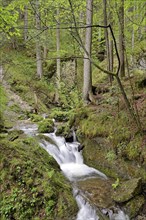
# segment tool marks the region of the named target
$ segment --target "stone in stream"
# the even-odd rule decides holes
[[[78,147],[78,153],[79,151],[80,153],[81,149],[82,151],[85,146],[80,144]]]
[[[136,217],[139,212],[140,214],[140,212],[142,209],[145,202],[145,199],[143,195],[138,195],[136,196],[129,201],[127,202],[125,206],[128,214],[130,218],[130,219]],[[146,220],[146,216],[145,218],[142,219],[144,220],[144,219]]]
[[[121,203],[125,202],[129,200],[135,196],[141,193],[142,187],[142,179],[140,178],[133,178],[133,179],[126,181],[122,183],[118,186],[114,192],[112,197],[115,202]]]
[[[112,197],[112,190],[111,184],[109,180],[104,180],[100,178],[91,178],[83,181],[79,181],[78,183],[78,187],[85,195],[89,200],[89,203],[94,204],[96,207],[101,208],[109,208],[114,206],[114,203],[111,197]]]

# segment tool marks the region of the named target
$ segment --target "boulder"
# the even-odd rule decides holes
[[[145,202],[145,199],[143,195],[138,195],[136,196],[132,199],[126,203],[126,207],[127,213],[130,218],[130,219],[136,217],[138,213],[140,213],[141,210]]]
[[[78,183],[78,187],[89,200],[89,203],[93,204],[98,208],[109,208],[113,206],[114,204],[114,203],[111,197],[112,195],[112,188],[109,180],[105,180],[98,178],[91,178],[83,181],[79,181]]]
[[[9,141],[13,141],[18,138],[19,138],[20,134],[21,135],[25,133],[21,130],[12,130],[8,132],[8,139]]]
[[[112,197],[115,202],[122,203],[128,201],[135,196],[139,194],[140,194],[140,193],[142,189],[142,182],[141,178],[135,178],[131,179],[120,184],[119,185],[115,190]]]

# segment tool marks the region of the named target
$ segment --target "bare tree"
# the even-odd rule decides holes
[[[121,0],[119,10],[119,48],[120,62],[121,66],[120,64],[120,76],[123,77],[125,76],[125,52],[124,54],[125,48],[125,43],[124,28],[124,0]]]
[[[28,35],[28,9],[27,4],[24,8],[24,41],[27,41]]]
[[[90,26],[87,28],[86,29],[85,44],[85,48],[87,52],[84,53],[84,72],[83,89],[83,99],[85,102],[89,100],[89,94],[92,90],[92,81],[91,66],[91,62],[89,58],[90,56],[91,58],[91,54],[92,36],[92,28],[93,12],[93,0],[87,0],[86,7],[86,25]],[[87,54],[88,52],[88,56]]]
[[[37,76],[41,78],[42,76],[43,71],[42,66],[42,62],[41,49],[40,38],[38,35],[36,38],[36,54],[37,70]],[[35,13],[36,17],[35,15],[36,19],[36,28],[38,32],[41,28],[41,21],[39,7],[39,0],[36,0],[35,11],[36,9]]]
[[[107,70],[112,71],[111,68],[112,65],[111,64],[112,59],[111,58],[112,53],[111,52],[112,44],[110,44],[109,39],[109,35],[107,27],[106,29],[105,27],[104,32],[106,45],[106,49],[107,63]],[[107,0],[103,0],[103,6],[104,22],[104,26],[107,26],[108,24],[107,8]],[[112,81],[112,76],[109,76],[110,82]]]
[[[109,38],[108,29],[106,28],[105,27],[104,32],[106,44],[106,49],[107,63],[107,69],[110,70],[109,64],[110,66],[109,57]],[[108,22],[107,15],[107,9],[106,11],[107,7],[107,1],[105,0],[103,0],[103,7],[104,21],[104,26],[107,26]]]
[[[56,86],[57,86],[56,90],[55,101],[57,102],[59,101],[59,97],[60,83],[61,68],[60,53],[60,28],[59,13],[59,8],[57,8],[57,21],[56,36],[56,43],[57,57],[58,57],[56,61],[57,63],[56,62],[57,67],[56,72]]]

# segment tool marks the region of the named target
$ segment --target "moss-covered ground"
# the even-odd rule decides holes
[[[27,219],[47,219],[51,220],[58,219],[68,219],[76,214],[77,210],[76,203],[73,198],[72,193],[71,187],[60,172],[59,168],[53,158],[47,154],[45,150],[40,147],[37,140],[31,137],[27,137],[23,134],[20,135],[20,131],[19,131],[17,137],[15,133],[15,140],[13,139],[10,140],[10,136],[5,137],[1,137],[0,144],[0,174],[1,172],[0,181],[1,188],[0,211],[1,220],[12,219],[22,220]]]

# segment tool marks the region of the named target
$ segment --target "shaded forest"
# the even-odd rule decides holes
[[[56,135],[64,137],[67,142],[73,139],[73,132],[76,132],[77,139],[81,144],[78,150],[82,152],[86,164],[102,171],[111,179],[110,185],[114,193],[123,182],[132,180],[139,185],[138,193],[132,192],[132,196],[125,200],[118,201],[117,197],[123,193],[121,189],[113,199],[116,204],[120,204],[132,220],[145,220],[146,215],[146,132],[146,1],[102,0],[77,0],[55,0],[37,0],[31,1],[25,0],[1,0],[0,5],[0,124],[0,146],[1,152],[0,157],[1,167],[1,205],[0,209],[1,219],[36,219],[63,220],[74,219],[77,211],[77,205],[73,198],[69,182],[64,178],[56,161],[39,146],[42,136],[34,137],[28,136],[16,126],[22,123],[26,125],[30,122],[37,125],[39,134],[54,132],[54,120],[57,127]]]

